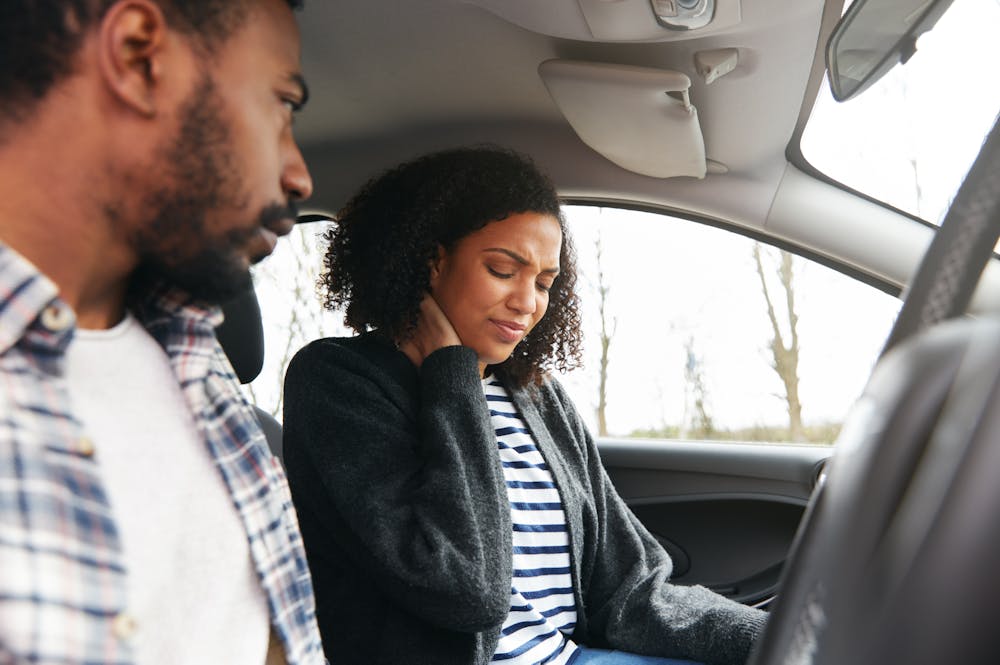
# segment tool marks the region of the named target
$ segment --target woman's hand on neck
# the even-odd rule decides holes
[[[397,347],[419,368],[426,357],[438,349],[450,346],[461,346],[462,342],[451,323],[431,294],[426,294],[421,302],[417,325],[407,338],[402,340],[397,340]],[[481,376],[484,368],[481,364],[480,369]]]

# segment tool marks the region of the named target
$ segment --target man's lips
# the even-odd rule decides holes
[[[263,226],[264,229],[277,236],[284,236],[291,232],[294,227],[295,223],[294,217],[283,217],[279,219],[268,220]]]
[[[251,259],[251,263],[256,264],[271,254],[277,246],[278,237],[287,235],[291,231],[295,224],[294,218],[286,217],[269,220],[257,228],[254,237],[259,238],[263,247],[261,251],[255,252]]]
[[[259,234],[268,245],[267,253],[270,254],[275,249],[278,238],[278,234],[271,230],[263,227],[260,227]]]
[[[496,328],[502,340],[509,343],[516,342],[523,336],[526,326],[516,322],[490,319],[490,321]]]

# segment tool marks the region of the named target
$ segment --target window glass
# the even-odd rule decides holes
[[[284,373],[290,360],[299,349],[312,340],[327,336],[348,335],[349,331],[343,324],[341,314],[328,311],[321,307],[316,286],[320,275],[324,245],[322,234],[330,227],[330,222],[314,222],[296,225],[288,236],[280,240],[271,257],[253,267],[254,282],[261,308],[264,328],[265,356],[263,368],[257,378],[244,388],[250,400],[280,421],[282,417],[282,392]]]
[[[843,184],[932,223],[939,224],[995,120],[1000,104],[1000,90],[990,72],[996,37],[1000,32],[1000,0],[955,0],[931,31],[920,37],[915,55],[904,65],[896,67],[864,93],[842,104],[834,101],[825,81],[800,142],[802,154],[813,166]]]
[[[826,267],[727,231],[657,214],[610,208],[571,206],[566,208],[581,267],[580,292],[584,302],[585,367],[561,378],[593,432],[612,436],[832,443],[851,403],[860,393],[898,311],[900,300]],[[604,308],[604,336],[608,339],[603,417],[601,413],[602,300]],[[776,371],[775,325],[782,341]],[[769,315],[761,276],[766,282],[774,322]],[[784,260],[787,278],[780,277]]]
[[[579,291],[583,302],[585,367],[560,377],[594,435],[715,440],[832,442],[852,401],[859,395],[898,310],[899,300],[828,268],[733,233],[660,214],[585,206],[565,207],[580,263]],[[266,355],[262,374],[246,389],[252,401],[281,419],[281,385],[287,363],[298,349],[317,337],[349,334],[340,314],[322,310],[315,290],[321,267],[323,223],[301,224],[278,247],[272,257],[253,269],[264,318]],[[788,351],[782,357],[785,378],[797,377],[787,385],[776,370],[773,347],[775,324]],[[602,357],[601,305],[608,351],[604,365],[604,405],[601,409]],[[800,403],[800,417],[795,421],[790,415],[788,394]],[[775,322],[769,316],[760,275],[765,278]],[[791,272],[783,282],[780,273],[783,259]],[[795,316],[794,328],[789,321],[789,301]]]

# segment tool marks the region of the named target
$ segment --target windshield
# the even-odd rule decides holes
[[[843,103],[835,102],[825,81],[800,143],[803,156],[818,170],[847,186],[933,224],[940,224],[951,201],[974,160],[1000,109],[1000,86],[996,85],[994,43],[1000,32],[1000,0],[956,0],[934,28],[919,39],[917,53],[904,65],[898,66],[858,97]]]

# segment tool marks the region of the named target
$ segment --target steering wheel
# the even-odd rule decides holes
[[[1000,132],[995,125],[911,285],[890,340],[864,391],[845,422],[824,479],[818,484],[799,530],[768,625],[749,661],[752,665],[850,665],[992,663],[1000,662],[1000,634],[993,619],[1000,596],[1000,575],[993,572],[1000,560],[1000,333],[1000,319],[954,319],[940,324],[943,312],[963,312],[1000,231]],[[977,265],[967,255],[970,245],[985,258]]]

